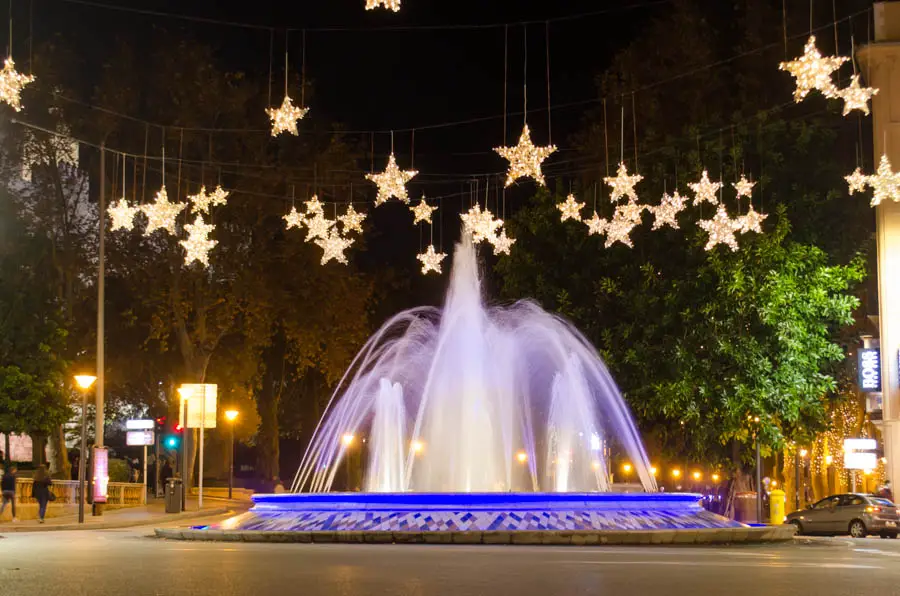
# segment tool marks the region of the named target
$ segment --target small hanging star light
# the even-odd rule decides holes
[[[204,267],[208,265],[209,251],[217,245],[217,241],[208,238],[209,234],[215,229],[215,226],[204,222],[202,215],[198,214],[193,224],[185,224],[184,228],[189,234],[187,239],[179,242],[186,249],[185,260],[185,264],[189,265],[195,261],[200,262]]]
[[[753,189],[757,183],[749,181],[743,174],[739,181],[732,184],[737,192],[737,198],[745,197],[750,198],[752,194]]]
[[[699,221],[698,225],[709,234],[709,240],[705,247],[705,251],[710,251],[718,244],[725,244],[730,247],[732,251],[738,251],[738,246],[735,234],[737,226],[736,222],[730,218],[724,205],[720,204],[715,215],[712,219]]]
[[[309,108],[294,106],[290,97],[285,95],[283,102],[279,108],[266,108],[266,112],[272,122],[272,128],[271,135],[274,137],[282,133],[286,132],[296,136],[299,134],[297,122],[305,117],[309,110]]]
[[[440,274],[442,273],[441,263],[448,256],[444,253],[438,253],[433,245],[429,245],[424,253],[417,255],[417,259],[422,263],[422,274],[426,275],[430,272],[434,272]]]
[[[141,210],[140,207],[131,207],[124,197],[119,200],[108,207],[107,212],[111,219],[111,231],[121,230],[119,229],[129,230],[133,229],[134,225],[133,221],[136,214]]]
[[[634,188],[636,184],[643,180],[643,176],[638,174],[629,175],[625,163],[620,163],[615,177],[605,177],[603,181],[611,187],[610,200],[615,203],[621,199],[626,197],[631,201],[637,201],[638,197]]]
[[[286,223],[286,229],[299,228],[305,224],[305,219],[304,215],[297,211],[296,207],[292,207],[291,211],[286,215],[282,217]]]
[[[227,198],[230,194],[219,186],[211,193],[207,193],[205,186],[201,186],[199,193],[195,195],[189,195],[188,199],[192,206],[193,213],[203,213],[208,214],[211,207],[221,205],[227,204]]]
[[[306,210],[306,214],[310,216],[320,215],[324,215],[324,208],[323,203],[320,202],[317,195],[313,195],[309,200],[305,201]]]
[[[860,110],[866,115],[870,114],[868,102],[873,96],[879,92],[878,88],[861,87],[859,83],[859,75],[851,75],[851,81],[849,86],[839,91],[838,95],[844,102],[843,116],[848,116],[852,110]]]
[[[738,232],[743,233],[751,232],[762,233],[761,223],[769,216],[767,214],[763,214],[756,211],[751,203],[747,214],[738,217],[736,224]]]
[[[423,196],[419,204],[410,208],[414,215],[414,225],[423,222],[430,224],[432,224],[432,213],[439,208],[437,207],[432,207],[428,205],[424,197]]]
[[[857,167],[853,173],[845,177],[849,187],[849,194],[854,194],[858,192],[864,192],[868,181],[869,177],[863,173],[860,167]]]
[[[541,168],[541,163],[557,150],[556,146],[538,147],[532,144],[529,127],[525,124],[517,146],[509,147],[498,147],[493,150],[510,162],[506,186],[510,186],[518,179],[524,177],[530,177],[541,186],[545,186],[545,181]]]
[[[378,186],[378,190],[375,205],[378,206],[386,202],[392,198],[396,198],[402,202],[408,204],[409,200],[408,192],[405,185],[414,177],[419,173],[415,170],[401,171],[398,166],[394,154],[391,153],[387,166],[384,172],[380,174],[367,174],[366,179],[373,182]]]
[[[781,63],[779,69],[790,73],[796,80],[796,88],[793,95],[796,103],[801,102],[811,90],[819,90],[827,97],[836,97],[837,89],[832,80],[832,73],[838,70],[843,63],[847,61],[848,57],[822,57],[815,44],[815,36],[811,36],[805,46],[803,55],[795,60]]]
[[[588,235],[601,235],[604,233],[609,222],[605,219],[599,217],[598,213],[595,210],[591,219],[582,221],[588,226]]]
[[[580,222],[583,221],[580,212],[586,204],[577,202],[575,197],[573,194],[569,194],[564,202],[557,205],[558,210],[561,212],[561,221],[564,222],[570,219]]]
[[[620,242],[629,247],[633,246],[630,236],[631,231],[642,222],[642,212],[646,207],[635,202],[629,201],[628,203],[617,206],[613,216],[606,227],[607,239],[605,243],[607,249],[617,242]]]
[[[652,226],[652,230],[657,230],[667,225],[674,229],[680,229],[676,216],[685,209],[687,198],[680,195],[676,190],[672,196],[665,192],[659,206],[647,208],[655,215],[654,222]]]
[[[340,235],[337,230],[330,230],[324,237],[318,238],[315,242],[324,252],[320,263],[324,265],[333,260],[346,265],[348,262],[344,251],[353,244],[354,240],[349,238],[345,238]]]
[[[689,183],[688,185],[695,194],[693,204],[696,205],[703,202],[708,202],[714,205],[718,205],[719,201],[716,195],[722,187],[722,182],[711,182],[709,178],[707,170],[704,170],[700,180],[696,183]]]
[[[317,239],[326,240],[332,232],[332,228],[336,225],[336,221],[327,219],[322,213],[318,213],[310,218],[305,218],[304,223],[308,229],[307,235],[305,241],[311,242]]]
[[[885,200],[900,201],[900,174],[893,172],[891,164],[886,155],[883,155],[876,174],[868,177],[868,183],[874,191],[871,203],[873,207],[880,205]]]
[[[502,254],[509,255],[511,247],[516,241],[515,239],[507,236],[505,228],[501,228],[499,234],[491,239],[490,241],[493,247],[495,254]]]
[[[401,4],[401,0],[366,0],[366,4],[365,6],[366,10],[372,10],[381,7],[383,7],[394,12],[399,12]]]
[[[156,194],[154,203],[143,205],[141,208],[148,220],[144,234],[148,236],[157,230],[163,229],[174,235],[175,233],[175,221],[178,214],[185,209],[187,205],[183,203],[171,203],[168,199],[166,188],[164,187]]]
[[[347,209],[346,213],[342,216],[338,216],[338,220],[342,223],[343,227],[342,231],[345,235],[350,232],[362,233],[363,231],[361,224],[367,217],[365,213],[357,213],[351,203]]]
[[[460,215],[463,222],[465,232],[471,234],[474,242],[477,243],[485,241],[490,241],[495,235],[498,229],[503,225],[503,221],[499,219],[495,219],[492,213],[486,209],[482,211],[478,203],[465,214]]]
[[[16,71],[14,62],[12,57],[8,57],[5,61],[3,69],[0,72],[0,100],[8,104],[18,113],[22,108],[20,94],[23,88],[34,81],[35,77],[31,75],[24,75]]]

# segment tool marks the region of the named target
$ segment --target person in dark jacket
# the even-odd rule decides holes
[[[5,510],[8,503],[11,503],[12,522],[17,522],[16,509],[16,493],[17,467],[11,464],[0,479],[0,491],[2,491],[2,504],[0,504],[0,517]]]
[[[38,501],[39,509],[39,523],[44,523],[47,506],[51,498],[50,493],[50,488],[52,481],[45,465],[41,465],[36,471],[33,478],[32,496]]]

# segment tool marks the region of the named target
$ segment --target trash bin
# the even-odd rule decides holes
[[[179,513],[182,511],[183,491],[183,484],[181,478],[169,478],[166,483],[165,496],[165,509],[166,513]]]
[[[747,492],[740,492],[735,494],[734,503],[734,520],[744,523],[758,523],[756,511],[756,501],[757,495],[755,491],[749,491]]]

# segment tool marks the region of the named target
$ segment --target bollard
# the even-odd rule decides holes
[[[769,524],[778,525],[785,523],[785,513],[786,495],[784,491],[777,489],[769,492],[770,514]]]

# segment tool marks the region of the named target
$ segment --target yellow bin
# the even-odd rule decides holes
[[[769,524],[783,524],[785,521],[785,511],[786,495],[784,491],[776,489],[771,491],[769,494],[770,512]]]

